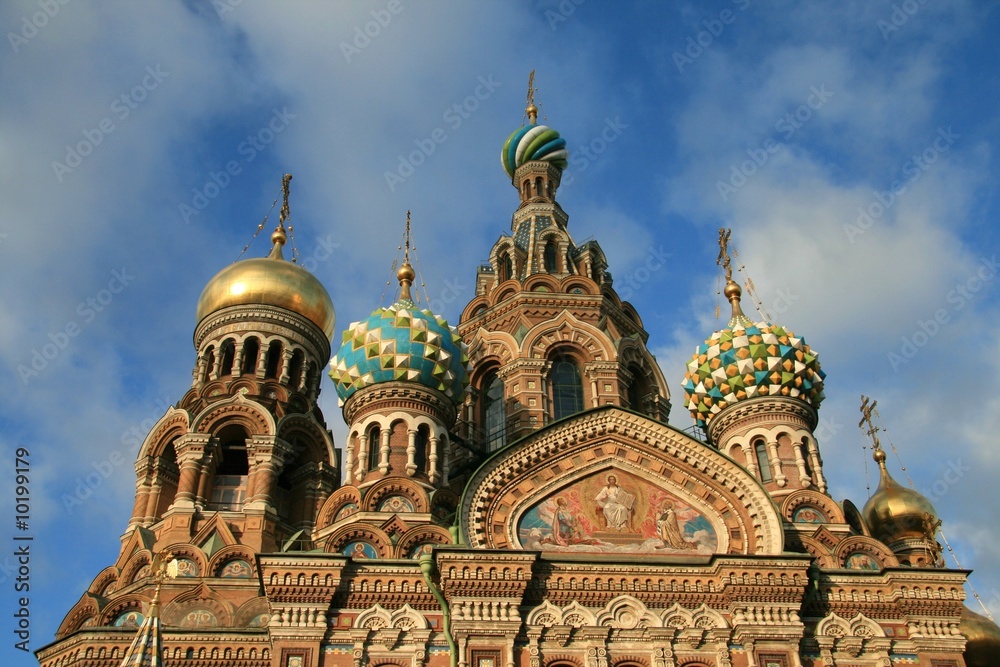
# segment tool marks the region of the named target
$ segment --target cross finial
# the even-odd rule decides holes
[[[534,69],[530,72],[529,77],[526,107],[526,113],[531,124],[536,124],[537,120],[537,115],[538,109],[534,102],[534,94],[536,89],[534,87],[534,79],[535,71]]]
[[[410,219],[411,213],[408,209],[406,214],[405,235],[405,242],[404,259],[404,263],[408,264],[409,253],[410,247]]]
[[[404,259],[402,264],[397,272],[397,278],[400,284],[400,301],[412,301],[411,286],[415,276],[415,272],[409,261],[410,241],[410,212],[408,209],[407,213],[404,237]]]
[[[725,272],[725,278],[727,283],[732,281],[732,275],[731,260],[728,249],[731,233],[731,229],[727,228],[719,228],[719,238],[720,252],[717,260],[717,264],[723,267]]]
[[[292,179],[292,174],[285,174],[282,180],[283,203],[279,217],[279,225],[283,226],[285,221],[290,217],[289,201],[290,189],[290,182]]]
[[[881,445],[877,434],[880,428],[875,425],[872,418],[873,413],[877,414],[876,405],[877,407],[877,400],[871,400],[869,397],[862,395],[862,401],[860,409],[863,416],[859,423],[859,427],[868,435],[872,438],[875,451],[881,451]],[[867,425],[867,430],[864,429]]]

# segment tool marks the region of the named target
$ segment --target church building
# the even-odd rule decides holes
[[[825,377],[817,351],[780,323],[750,320],[741,307],[742,289],[732,276],[728,231],[720,231],[720,258],[731,319],[694,352],[683,378],[675,368],[667,378],[650,352],[641,314],[617,295],[608,263],[597,240],[576,244],[557,194],[567,159],[566,140],[538,120],[529,87],[527,121],[504,142],[500,160],[515,193],[510,231],[499,230],[487,264],[475,268],[475,294],[454,326],[418,303],[408,245],[398,272],[399,299],[337,333],[331,296],[313,275],[286,257],[289,182],[269,255],[227,265],[207,284],[196,306],[192,384],[149,432],[137,456],[135,501],[117,560],[103,569],[65,615],[53,642],[36,652],[41,667],[150,665],[218,667],[979,667],[1000,664],[1000,628],[964,606],[966,572],[946,568],[935,536],[939,522],[929,500],[892,479],[869,402],[862,407],[881,476],[879,488],[863,507],[829,496],[816,429]],[[322,389],[338,392],[348,430],[345,442],[335,443],[316,401]],[[682,431],[667,424],[669,413],[687,409],[696,428]],[[668,385],[683,388],[678,407]]]

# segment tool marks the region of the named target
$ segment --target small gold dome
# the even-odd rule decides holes
[[[280,307],[299,314],[308,319],[323,331],[329,341],[334,336],[335,318],[334,306],[328,293],[318,279],[298,265],[283,259],[280,247],[284,238],[276,239],[274,250],[269,257],[248,259],[236,262],[224,268],[209,281],[200,296],[197,308],[196,321],[200,323],[208,315],[229,306],[244,305],[264,305]]]
[[[967,667],[993,667],[1000,656],[1000,627],[989,619],[972,611],[963,606],[960,624],[960,630],[967,640],[964,656]]]
[[[877,538],[887,543],[906,538],[921,538],[928,537],[927,532],[936,520],[936,512],[930,501],[918,492],[900,485],[889,475],[885,463],[885,453],[879,448],[873,456],[880,467],[881,480],[878,488],[865,505],[862,513],[873,535]]]
[[[397,271],[397,278],[400,282],[407,281],[412,282],[415,276],[414,268],[406,261]]]

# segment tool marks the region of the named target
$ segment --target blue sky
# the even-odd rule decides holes
[[[240,1],[83,3],[36,0],[3,3],[0,67],[0,283],[6,315],[0,321],[0,350],[9,378],[0,387],[0,440],[9,462],[0,478],[5,520],[14,523],[14,451],[27,448],[31,466],[31,648],[50,642],[60,619],[101,569],[114,562],[132,505],[137,439],[190,385],[195,304],[205,282],[237,257],[280,192],[281,174],[292,172],[292,219],[302,262],[324,282],[337,306],[338,332],[379,304],[407,210],[411,210],[420,271],[432,304],[453,321],[473,294],[475,269],[508,226],[518,199],[497,159],[504,138],[522,122],[527,75],[534,68],[542,118],[565,136],[573,156],[559,195],[576,241],[597,237],[608,255],[617,288],[637,306],[671,390],[673,425],[691,426],[680,387],[686,360],[718,322],[717,229],[726,225],[772,319],[807,337],[829,375],[819,437],[833,497],[863,504],[868,497],[864,437],[856,425],[861,393],[878,398],[881,418],[918,489],[932,496],[951,544],[994,613],[1000,612],[1000,511],[992,484],[1000,475],[997,375],[1000,364],[996,162],[1000,19],[990,2],[885,2],[483,2],[253,3]],[[29,665],[28,656],[12,651],[13,581],[3,568],[0,654]],[[345,429],[329,382],[320,401],[339,445]],[[267,244],[259,237],[247,254],[263,255]],[[890,455],[890,470],[903,482],[898,460]],[[11,553],[14,528],[0,533]]]

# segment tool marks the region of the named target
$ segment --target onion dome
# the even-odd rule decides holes
[[[466,346],[455,328],[428,309],[419,309],[410,296],[410,285],[415,274],[409,263],[405,261],[397,274],[401,287],[401,299],[391,306],[375,310],[367,319],[352,323],[344,333],[342,345],[330,363],[330,374],[342,403],[360,389],[383,382],[398,381],[415,382],[443,393],[457,406],[462,400],[469,384],[470,363]]]
[[[962,634],[967,638],[967,642],[964,654],[965,663],[967,667],[994,667],[997,663],[997,658],[1000,654],[1000,627],[995,623],[984,616],[978,614],[963,606],[959,628]]]
[[[258,305],[279,307],[298,314],[313,322],[331,341],[334,335],[335,315],[333,303],[327,291],[316,277],[300,266],[283,258],[282,247],[287,239],[283,221],[288,217],[288,183],[292,176],[286,175],[284,182],[285,200],[282,210],[280,223],[271,236],[273,247],[269,255],[263,258],[253,258],[235,262],[218,272],[206,285],[198,301],[196,319],[199,323],[210,314],[231,306]]]
[[[565,139],[561,138],[557,131],[545,125],[538,125],[533,122],[515,130],[504,143],[501,154],[501,162],[508,175],[512,178],[516,169],[526,162],[535,161],[547,161],[562,169],[566,168],[568,161],[568,152]]]
[[[797,398],[816,408],[824,398],[823,389],[825,374],[821,369],[818,356],[805,341],[786,328],[766,321],[755,323],[743,314],[740,305],[741,288],[729,277],[724,293],[733,306],[732,316],[725,328],[716,332],[698,348],[688,364],[683,387],[686,395],[685,403],[700,428],[705,428],[709,421],[726,407],[745,399],[761,396],[780,396]]]
[[[890,475],[885,464],[886,454],[881,448],[876,448],[873,457],[880,468],[880,484],[863,508],[862,514],[873,536],[888,544],[906,538],[927,539],[936,528],[936,512],[929,500],[916,491],[898,484]]]

